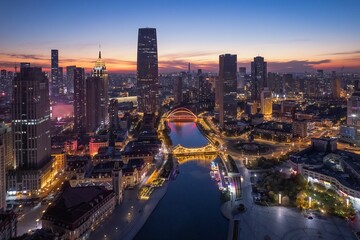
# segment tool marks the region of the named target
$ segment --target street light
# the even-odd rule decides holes
[[[281,193],[278,194],[279,198],[279,205],[283,204],[282,203],[282,201],[281,196],[282,198]]]

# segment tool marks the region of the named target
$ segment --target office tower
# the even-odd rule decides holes
[[[6,209],[6,177],[5,164],[6,161],[5,156],[5,146],[6,148],[4,141],[3,141],[0,136],[0,213]]]
[[[156,28],[140,28],[138,34],[138,40],[137,63],[137,72],[138,108],[138,112],[145,113],[153,113],[157,112],[159,105],[159,94],[158,71],[158,62],[157,45]]]
[[[239,67],[239,72],[238,77],[237,88],[240,89],[244,89],[245,85],[246,69],[246,67]]]
[[[67,66],[66,69],[66,84],[65,84],[67,89],[67,93],[70,94],[74,93],[74,71],[76,67],[77,66]]]
[[[260,94],[263,89],[263,88],[267,86],[267,62],[265,62],[263,57],[259,56],[255,57],[253,62],[251,62],[251,72],[252,82],[251,95],[251,99],[256,101],[260,101]]]
[[[63,67],[59,67],[58,70],[58,87],[59,95],[64,95],[64,80],[63,71]]]
[[[182,100],[183,90],[182,77],[180,76],[176,76],[174,82],[174,106],[179,105],[181,104],[183,99]]]
[[[56,49],[52,49],[51,52],[51,91],[50,96],[51,94],[52,99],[59,94],[59,90],[58,71],[58,50]]]
[[[16,167],[22,169],[35,169],[44,165],[49,158],[50,154],[50,112],[49,99],[48,80],[40,67],[30,67],[21,69],[21,72],[14,78],[14,95],[12,109],[12,127],[14,135],[14,148],[16,160]]]
[[[9,190],[22,191],[30,190],[35,191],[40,189],[50,177],[47,171],[51,171],[50,152],[51,148],[50,133],[50,114],[49,91],[48,79],[39,67],[28,67],[23,69],[15,76],[13,88],[12,117],[12,127],[14,143],[15,172],[8,174]]]
[[[14,167],[13,148],[13,138],[11,128],[3,123],[0,123],[0,140],[4,145],[4,153],[5,167],[6,169],[10,169]]]
[[[237,86],[237,55],[225,54],[219,56],[219,70],[218,91],[219,102],[218,100],[219,108],[219,118],[220,126],[224,127],[226,122],[228,122],[236,120],[237,114],[237,102],[236,98],[237,92],[236,94]]]
[[[78,67],[79,68],[74,68],[72,76],[74,79],[74,132],[80,133],[85,131],[86,123],[86,109],[85,111],[86,106],[85,91],[86,91],[85,78],[85,72],[84,68],[80,68]],[[68,71],[69,71],[73,68],[69,68]]]
[[[31,67],[30,64],[31,63],[25,62],[21,62],[20,65],[20,69],[25,68]]]
[[[119,118],[118,116],[119,106],[118,101],[117,99],[113,99],[110,101],[109,108],[109,128],[112,130],[118,129],[120,126]]]
[[[94,132],[101,124],[105,124],[108,120],[108,106],[109,102],[108,95],[108,76],[105,64],[101,57],[101,52],[99,52],[99,57],[96,62],[92,72],[92,76],[86,80],[86,113],[87,131]]]
[[[203,73],[202,74],[202,69],[198,69],[197,77],[198,83],[198,103],[201,110],[202,108],[203,110],[206,99],[206,95],[205,91],[207,90],[205,84],[206,84]]]
[[[266,87],[261,93],[261,113],[265,116],[271,116],[272,114],[272,92]]]

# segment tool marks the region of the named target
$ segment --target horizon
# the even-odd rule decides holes
[[[24,2],[17,6],[17,12],[6,11],[0,17],[0,31],[4,33],[0,45],[0,68],[12,71],[16,63],[28,62],[45,70],[49,69],[51,49],[59,49],[59,66],[64,67],[72,65],[91,69],[96,61],[100,43],[103,58],[110,73],[127,73],[136,72],[137,30],[143,27],[153,27],[157,29],[159,61],[159,73],[167,73],[185,70],[189,61],[194,69],[202,69],[208,72],[218,72],[218,56],[226,53],[237,54],[239,67],[245,66],[249,71],[249,65],[254,56],[263,56],[268,63],[268,71],[273,72],[295,73],[315,71],[322,68],[326,71],[360,72],[360,33],[356,31],[360,16],[355,12],[360,6],[359,1],[351,1],[346,5],[333,0],[326,3],[306,1],[309,4],[277,1],[270,2],[259,0],[250,2],[244,1],[232,1],[221,4],[215,1],[173,1],[170,5],[161,0],[149,2],[141,0],[136,3],[124,3],[124,1],[108,1],[101,5],[96,4],[96,1],[76,2],[69,8],[70,0],[57,3],[41,0],[34,2]],[[11,0],[4,0],[4,9],[10,9],[15,6]],[[43,16],[38,18],[32,18],[37,15]]]

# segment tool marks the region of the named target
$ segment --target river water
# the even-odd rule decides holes
[[[220,192],[215,181],[211,179],[209,172],[210,163],[202,160],[193,160],[181,164],[179,168],[180,172],[176,179],[171,182],[166,194],[135,238],[137,240],[150,239],[163,240],[187,240],[191,239],[202,240],[221,240],[227,238],[228,226],[228,222],[222,215],[220,211],[221,202],[220,199]],[[170,136],[174,146],[180,144],[186,147],[202,147],[208,143],[207,139],[200,132],[195,123],[191,122],[171,122],[167,124],[171,129]]]

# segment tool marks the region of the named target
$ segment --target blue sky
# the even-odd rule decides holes
[[[2,0],[2,13],[0,17],[0,69],[14,65],[14,62],[29,61],[48,68],[51,48],[59,49],[60,65],[74,64],[85,67],[91,67],[97,56],[99,42],[110,71],[135,71],[136,57],[137,31],[139,27],[157,27],[160,70],[164,72],[186,68],[186,62],[192,62],[196,66],[216,72],[219,54],[226,53],[238,54],[238,65],[247,65],[255,55],[262,55],[269,63],[269,69],[275,71],[299,71],[320,68],[337,70],[342,67],[351,70],[360,70],[360,60],[360,0],[332,1],[297,1],[263,0],[241,1],[230,0],[206,1],[202,0],[192,1],[185,0],[117,1],[94,1],[90,0],[60,1],[24,0],[20,1]]]

